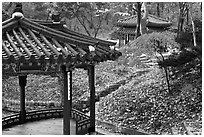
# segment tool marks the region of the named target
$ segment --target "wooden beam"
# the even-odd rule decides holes
[[[27,81],[27,76],[26,75],[24,76],[19,76],[19,80],[20,92],[20,123],[25,123],[26,121],[26,117],[25,102],[25,88]]]
[[[90,134],[94,132],[95,132],[95,66],[93,65],[94,66],[90,66],[88,69],[89,84],[90,94],[90,125],[89,132]]]
[[[70,95],[71,91],[70,90],[70,79],[69,75],[70,77],[70,72],[67,71],[65,65],[63,68],[62,66],[62,71],[64,79],[63,78],[64,82],[63,81],[64,85],[64,97],[63,112],[63,134],[66,135],[70,135],[70,128],[71,112],[71,99]]]

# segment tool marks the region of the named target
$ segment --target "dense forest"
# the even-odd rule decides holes
[[[135,15],[142,19],[142,11],[146,8],[148,13],[165,19],[172,22],[172,26],[166,30],[160,32],[144,33],[137,27],[135,31],[137,37],[126,45],[117,48],[124,54],[118,60],[105,62],[96,65],[96,96],[97,100],[96,107],[96,118],[103,121],[152,134],[202,134],[202,2],[148,2],[145,4],[141,2],[73,2],[69,3],[65,2],[45,2],[41,3],[35,2],[24,2],[23,7],[24,17],[42,20],[50,20],[50,15],[55,13],[60,14],[60,19],[65,22],[69,29],[91,36],[107,40],[114,39],[117,43],[117,39],[112,33],[117,29],[116,24],[118,20]],[[60,77],[30,75],[28,79],[28,83],[26,87],[26,109],[38,109],[54,107],[61,107],[61,94]],[[78,109],[86,113],[89,113],[89,95],[87,81],[86,71],[80,69],[74,71],[73,78],[73,106]],[[2,92],[3,108],[9,108],[19,110],[19,90],[17,77],[3,78],[2,85]],[[2,21],[10,18],[15,6],[15,2],[4,2],[2,5]],[[115,132],[111,128],[109,132]],[[4,112],[3,116],[8,115]]]

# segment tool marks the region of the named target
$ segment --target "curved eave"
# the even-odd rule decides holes
[[[50,27],[54,29],[56,29],[60,31],[64,32],[70,35],[82,38],[85,40],[89,40],[98,43],[96,44],[100,44],[104,46],[112,46],[117,44],[115,42],[111,42],[109,41],[103,40],[96,38],[85,35],[74,31],[67,28],[68,27],[64,24],[67,24],[63,21],[59,22],[46,21],[42,20],[37,20],[31,19],[31,21],[38,23],[42,25],[44,25],[48,27]]]
[[[164,28],[168,27],[172,25],[172,23],[162,18],[149,14],[148,16],[147,23],[147,27],[159,27]],[[135,16],[137,15],[133,16],[123,19],[119,20],[116,24],[117,27],[136,27],[137,25],[137,16]]]
[[[65,31],[64,32],[69,34],[72,35],[79,37],[82,37],[86,39],[90,39],[89,40],[97,42],[99,44],[106,46],[112,46],[117,44],[114,42],[107,41],[96,38],[90,37],[86,35],[79,33],[78,33],[74,31],[69,29],[64,25],[63,27],[65,28],[61,31]]]

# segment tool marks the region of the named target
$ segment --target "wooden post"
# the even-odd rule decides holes
[[[127,43],[127,35],[125,35],[125,46]]]
[[[69,75],[69,79],[68,82],[69,80],[69,84],[70,98],[70,107],[72,111],[72,71],[67,72],[69,73],[68,77]],[[71,111],[70,114],[71,116]]]
[[[90,97],[90,123],[89,134],[92,133],[96,132],[95,131],[95,68],[94,66],[90,66],[88,70],[89,81]]]
[[[70,135],[70,128],[71,112],[71,97],[70,94],[71,96],[70,92],[71,94],[70,86],[70,81],[71,77],[70,76],[70,72],[67,71],[65,66],[63,67],[62,68],[64,80],[64,98],[63,113],[63,134],[66,135]]]
[[[119,34],[119,47],[121,47],[121,41],[122,39],[121,34]]]
[[[20,92],[20,123],[25,123],[26,121],[26,117],[25,102],[25,88],[27,81],[27,76],[19,76],[19,80]]]
[[[128,33],[127,35],[127,43],[129,43],[129,37],[130,37]]]

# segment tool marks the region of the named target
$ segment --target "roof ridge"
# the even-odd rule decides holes
[[[66,26],[63,26],[67,29],[64,31],[69,32],[75,35],[83,36],[91,40],[91,39],[99,41],[103,43],[105,43],[109,45],[114,45],[117,43],[113,42],[112,42],[104,40],[97,38],[88,36],[84,34],[76,32],[70,29]]]
[[[18,23],[19,25],[19,20],[20,20],[24,17],[18,18],[14,17],[16,18],[12,18],[3,22],[2,23],[2,32],[3,34],[6,30],[10,30],[16,27],[17,27]]]
[[[137,15],[131,15],[133,16],[129,16],[129,17],[118,20],[118,21],[122,21],[134,18],[135,17],[137,17]]]
[[[170,22],[170,21],[160,17],[158,17],[155,15],[150,14],[147,16],[153,17],[157,19],[159,19],[163,21]]]
[[[32,25],[36,26],[37,27],[43,29],[47,29],[45,30],[49,31],[53,33],[56,33],[57,35],[61,35],[71,39],[77,39],[77,40],[82,42],[85,43],[92,45],[96,44],[98,42],[96,42],[89,40],[86,39],[81,37],[73,36],[64,32],[51,28],[44,25],[42,25],[36,22],[33,22],[26,18],[25,17],[22,21],[21,19],[22,23],[26,23],[31,24],[31,27],[34,27]]]
[[[170,22],[170,21],[160,17],[156,17],[158,16],[152,14],[148,14],[148,16],[158,19],[162,20],[163,21]],[[118,20],[118,22],[125,21],[129,19],[132,19],[138,16],[136,15],[132,15],[132,16]]]
[[[72,35],[82,38],[80,37],[84,37],[84,39],[93,40],[97,42],[100,42],[104,44],[110,45],[114,45],[117,43],[108,41],[93,37],[85,35],[86,34],[79,33],[74,31],[70,29],[66,26],[63,26],[63,32],[65,33],[69,33],[70,35],[74,34]],[[51,21],[41,20],[29,19],[29,20],[46,26],[48,25],[45,25],[46,23],[55,24]],[[61,21],[57,24],[66,25],[65,21]]]

